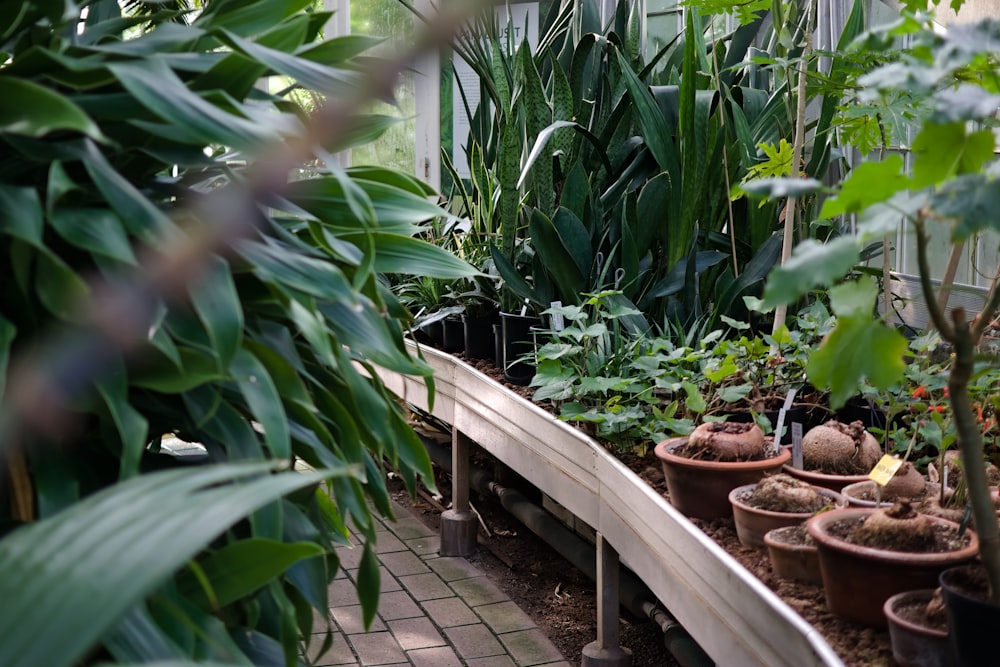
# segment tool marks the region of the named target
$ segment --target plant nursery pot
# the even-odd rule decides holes
[[[440,348],[443,348],[444,344],[444,331],[443,322],[440,320],[424,324],[420,329],[428,338],[433,346]]]
[[[462,352],[465,348],[465,339],[463,323],[461,319],[457,317],[447,317],[442,321],[443,329],[443,343],[442,347],[443,351],[449,353]]]
[[[978,541],[974,533],[968,532],[969,544],[952,552],[936,553],[920,553],[893,551],[857,545],[835,536],[829,532],[830,525],[841,520],[862,518],[877,510],[869,508],[854,508],[850,507],[817,514],[806,522],[807,531],[817,544],[825,595],[828,607],[835,614],[875,627],[886,627],[886,620],[882,609],[886,600],[897,593],[911,590],[934,587],[941,572],[948,568],[967,563],[977,555]],[[957,524],[935,517],[927,517],[931,522],[957,528]]]
[[[706,519],[732,516],[732,506],[729,500],[729,492],[739,486],[756,483],[766,474],[776,472],[789,460],[791,454],[789,448],[780,448],[777,456],[763,460],[743,462],[724,462],[697,460],[675,455],[672,451],[687,443],[687,436],[665,440],[656,445],[655,454],[661,463],[670,496],[671,504],[686,516]]]
[[[487,315],[471,316],[463,313],[462,318],[465,352],[468,357],[478,359],[494,359],[496,349],[494,331],[494,325],[495,315]]]
[[[867,474],[857,475],[844,475],[828,474],[795,468],[790,465],[785,465],[783,472],[816,486],[822,487],[835,491],[839,493],[847,485],[869,480]]]
[[[888,623],[893,658],[900,667],[953,667],[954,663],[949,645],[948,632],[920,624],[902,613],[908,607],[926,605],[934,593],[934,589],[921,589],[899,593],[888,598],[882,609]]]
[[[786,535],[798,526],[786,526],[768,531],[764,536],[764,542],[767,548],[772,568],[776,575],[782,578],[800,581],[815,584],[822,584],[817,547],[813,544],[802,544],[790,541]]]
[[[979,565],[952,568],[941,573],[939,582],[943,592],[950,633],[949,641],[954,662],[958,667],[975,667],[998,664],[998,649],[996,633],[1000,626],[1000,606],[993,605],[985,599],[985,581],[983,581],[982,598],[976,597],[976,574],[985,577]]]
[[[498,368],[503,368],[503,350],[504,352],[502,329],[502,324],[498,322],[492,325],[494,338],[494,365]]]
[[[503,364],[505,379],[509,382],[521,385],[528,385],[535,373],[535,365],[518,359],[524,354],[533,352],[535,348],[534,337],[531,328],[541,326],[542,322],[541,318],[534,316],[526,316],[508,313],[501,313],[501,320],[503,340]]]
[[[731,504],[738,539],[745,546],[755,548],[765,548],[764,535],[772,529],[800,524],[812,516],[815,512],[781,512],[755,508],[741,500],[741,496],[757,487],[755,483],[741,486],[730,491],[728,497]],[[836,507],[845,507],[848,501],[839,493],[820,487],[816,487],[818,492],[827,499]]]
[[[843,487],[841,492],[847,499],[850,506],[855,507],[867,507],[871,508],[891,506],[895,498],[883,498],[879,504],[875,500],[876,482],[870,479],[860,482],[856,482]],[[926,498],[928,494],[936,494],[939,488],[937,484],[927,483],[924,492],[921,496],[910,499],[916,501]],[[961,513],[957,516],[960,520]]]

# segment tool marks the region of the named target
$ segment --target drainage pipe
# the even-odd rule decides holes
[[[496,497],[504,508],[574,566],[593,580],[597,580],[595,547],[529,499],[521,492],[493,481],[491,473],[470,464],[468,485],[482,495]],[[635,616],[649,618],[663,630],[665,646],[682,667],[711,667],[715,664],[681,625],[660,606],[647,586],[627,568],[621,568],[619,584],[619,603]],[[450,473],[452,464],[450,451],[432,438],[422,437],[432,462]]]

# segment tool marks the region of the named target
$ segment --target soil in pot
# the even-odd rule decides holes
[[[768,550],[771,566],[775,574],[782,578],[816,584],[822,583],[817,549],[815,543],[806,531],[804,524],[799,524],[775,528],[764,534],[764,542]]]
[[[896,594],[886,601],[883,610],[888,622],[893,658],[900,667],[952,667],[954,663],[948,641],[948,625],[940,589],[921,589]]]
[[[960,536],[958,524],[918,513],[907,503],[900,502],[887,510],[876,510],[865,508],[846,508],[816,515],[807,522],[807,530],[817,544],[826,599],[830,610],[847,618],[871,625],[882,626],[886,623],[881,607],[891,595],[908,590],[933,587],[940,572],[947,568],[966,563],[974,558],[978,549],[978,541],[972,532]]]
[[[800,524],[817,512],[827,508],[846,505],[844,498],[835,492],[810,485],[785,474],[779,474],[763,478],[759,483],[738,487],[731,492],[729,498],[732,505],[737,534],[742,544],[752,547],[764,548],[764,534],[775,528]]]

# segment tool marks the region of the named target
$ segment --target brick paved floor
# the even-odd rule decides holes
[[[325,621],[317,622],[305,656],[317,667],[335,666],[498,667],[570,667],[549,639],[539,630],[529,616],[465,559],[438,556],[438,536],[402,507],[394,504],[397,522],[380,521],[376,550],[381,572],[381,592],[377,617],[366,632],[363,626],[361,609],[354,586],[362,550],[355,546],[336,546],[343,570],[329,587],[331,645],[325,653],[318,655],[327,633]],[[353,545],[360,541],[352,535]]]

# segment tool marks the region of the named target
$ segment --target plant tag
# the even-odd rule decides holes
[[[792,388],[787,394],[782,406],[779,410],[778,414],[777,421],[774,427],[774,448],[777,452],[781,443],[784,430],[784,424],[787,411],[790,409],[797,391],[797,388]]]
[[[797,469],[802,469],[804,465],[803,458],[803,446],[802,442],[803,438],[803,425],[799,422],[793,422],[791,427],[792,439],[792,466]]]
[[[564,318],[561,313],[551,313],[551,323],[554,331],[562,331],[565,327]],[[554,301],[550,303],[550,307],[554,309],[561,308],[562,306],[562,301]]]
[[[877,463],[873,470],[867,476],[881,486],[885,486],[892,478],[898,469],[902,466],[903,460],[889,455],[884,455]]]

